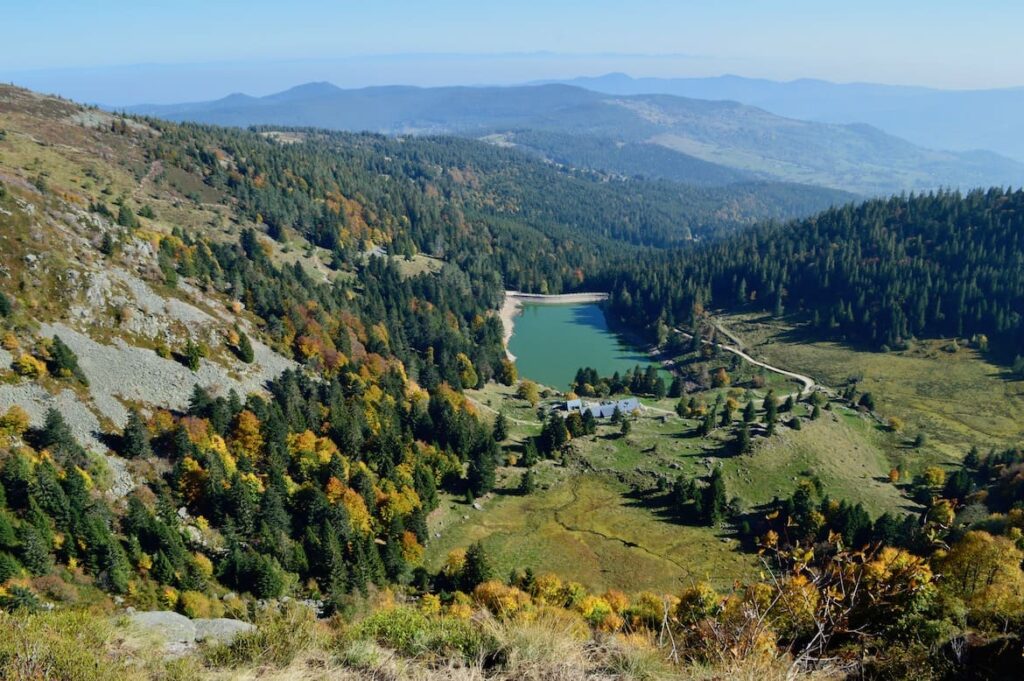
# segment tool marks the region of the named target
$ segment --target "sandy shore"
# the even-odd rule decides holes
[[[599,292],[552,295],[533,294],[514,291],[506,291],[504,301],[499,313],[504,329],[504,343],[509,360],[515,361],[515,356],[507,349],[514,330],[514,319],[519,313],[524,302],[539,304],[571,304],[601,302],[608,299],[608,294]]]

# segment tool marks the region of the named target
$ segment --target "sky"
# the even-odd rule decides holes
[[[505,84],[621,71],[636,76],[687,77],[731,74],[785,80],[807,77],[843,82],[860,81],[965,89],[1024,86],[1024,51],[1019,48],[1024,6],[1019,0],[637,0],[618,2],[603,0],[199,0],[0,0],[4,39],[0,44],[0,79],[86,101],[118,105],[207,99],[238,91],[261,95],[313,80],[328,80],[344,87],[389,84],[438,85],[463,84]]]

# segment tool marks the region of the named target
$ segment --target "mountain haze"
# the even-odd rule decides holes
[[[165,106],[137,106],[130,111],[177,121],[191,121],[236,126],[307,126],[343,130],[367,130],[392,134],[454,134],[479,137],[528,131],[562,136],[526,145],[543,154],[559,149],[562,160],[581,166],[586,154],[575,145],[603,148],[602,170],[616,171],[634,166],[622,156],[641,153],[652,144],[674,153],[658,162],[656,175],[700,183],[704,176],[697,160],[742,173],[745,177],[815,184],[866,194],[951,186],[959,187],[1018,184],[1024,181],[1024,165],[988,152],[949,152],[924,149],[867,125],[836,125],[785,118],[736,102],[699,100],[666,95],[609,95],[562,84],[500,88],[449,87],[445,88],[381,87],[346,91],[326,83],[311,83],[259,99],[237,93],[213,102]],[[716,169],[714,174],[726,176],[728,172]]]
[[[781,116],[832,123],[866,123],[925,147],[963,151],[986,149],[1024,162],[1024,88],[973,90],[942,90],[913,86],[900,86],[869,83],[835,83],[811,78],[784,82],[728,75],[708,78],[635,78],[619,73],[595,77],[582,77],[563,82],[604,93],[618,95],[663,94],[713,100],[730,100],[761,108]]]

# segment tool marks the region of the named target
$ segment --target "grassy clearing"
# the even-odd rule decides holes
[[[707,578],[724,585],[751,573],[755,561],[708,528],[684,526],[635,499],[632,488],[651,489],[658,478],[703,477],[719,464],[725,473],[729,497],[738,497],[741,507],[750,510],[793,491],[802,475],[818,475],[830,496],[864,504],[872,515],[910,510],[914,507],[887,478],[890,468],[920,456],[917,450],[903,449],[900,439],[869,417],[835,403],[818,421],[809,421],[805,404],[794,410],[805,426],[798,431],[781,425],[773,438],[756,437],[752,453],[736,455],[732,442],[735,428],[719,428],[706,437],[697,436],[698,421],[671,414],[676,399],[642,400],[649,409],[632,420],[632,431],[624,438],[616,425],[601,424],[596,435],[574,439],[570,459],[592,472],[546,462],[538,468],[541,490],[527,497],[514,492],[522,471],[514,468],[501,469],[498,492],[477,511],[460,500],[449,499],[432,519],[431,531],[442,534],[428,546],[428,567],[437,568],[450,550],[481,540],[493,556],[500,573],[518,565],[553,571],[593,587],[668,589],[688,580]],[[493,384],[471,394],[485,414],[501,411],[510,419],[510,447],[538,431],[536,410],[514,396],[514,389]],[[705,392],[698,398],[713,404],[717,393],[731,390],[734,397],[759,401],[769,386],[781,395],[792,385],[782,377],[748,393],[749,385]]]
[[[886,353],[858,351],[837,343],[794,342],[791,329],[758,315],[735,315],[725,318],[726,324],[747,341],[752,354],[785,367],[794,367],[829,386],[845,385],[851,376],[862,376],[861,389],[872,392],[876,400],[878,412],[885,417],[897,416],[907,423],[904,436],[910,439],[920,430],[928,434],[930,443],[914,456],[921,460],[948,462],[959,460],[973,444],[981,448],[1013,446],[1024,440],[1024,381],[1010,379],[1004,370],[988,361],[975,350],[964,348],[954,353],[945,351],[950,341],[917,342],[910,350]]]
[[[431,519],[431,533],[440,532],[442,537],[431,540],[427,554],[427,567],[437,570],[449,551],[480,540],[488,550],[500,575],[506,574],[514,567],[530,567],[538,571],[551,571],[576,580],[593,589],[617,588],[632,591],[644,589],[674,591],[693,580],[708,579],[721,586],[753,574],[754,559],[740,552],[738,543],[707,528],[678,525],[627,496],[628,488],[608,476],[573,472],[550,463],[542,464],[541,490],[523,497],[508,489],[520,473],[508,474],[507,486],[484,502],[484,511],[477,511],[463,503],[449,499]]]
[[[729,494],[739,496],[749,508],[771,501],[773,497],[784,498],[793,492],[801,475],[814,474],[820,478],[827,494],[834,498],[863,503],[868,512],[875,516],[888,512],[906,511],[915,507],[886,476],[893,464],[890,455],[890,438],[871,421],[855,412],[836,406],[816,421],[805,421],[800,431],[782,427],[776,436],[758,442],[750,454],[724,459],[722,463]]]
[[[436,273],[443,267],[444,261],[433,257],[422,254],[416,254],[409,258],[395,256],[390,259],[395,263],[403,277],[408,278],[427,273]]]

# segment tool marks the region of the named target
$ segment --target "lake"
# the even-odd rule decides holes
[[[515,357],[520,376],[560,390],[568,390],[578,368],[587,366],[595,368],[601,376],[610,376],[616,371],[623,373],[639,364],[645,366],[651,362],[648,355],[629,345],[618,335],[610,331],[602,308],[597,304],[533,304],[528,302],[523,304],[520,314],[515,317],[514,331],[508,347]]]

